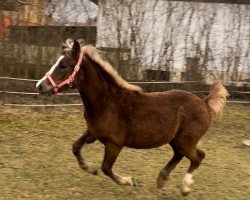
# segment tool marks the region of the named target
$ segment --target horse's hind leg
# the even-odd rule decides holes
[[[187,157],[190,161],[190,165],[188,169],[187,173],[184,178],[183,177],[181,188],[183,196],[184,195],[188,194],[191,190],[191,185],[193,184],[192,175],[193,177],[193,172],[198,168],[205,156],[205,152],[195,147],[190,151],[185,152],[185,157]]]
[[[182,181],[181,188],[182,194],[184,195],[188,194],[191,190],[191,187],[193,183],[192,177],[195,170],[197,169],[204,158],[205,157],[205,153],[201,150],[196,147],[198,142],[200,139],[204,134],[201,134],[205,132],[204,130],[199,130],[198,127],[197,128],[192,130],[192,132],[187,131],[183,132],[182,133],[181,131],[175,139],[175,143],[177,148],[181,153],[183,155],[190,160],[190,165],[186,174]]]
[[[109,142],[105,144],[105,150],[104,159],[102,165],[102,170],[104,173],[104,174],[108,176],[118,184],[121,185],[125,185],[134,186],[136,185],[134,179],[130,177],[123,177],[116,173],[112,171],[113,164],[114,164],[123,146],[117,145],[111,142]]]
[[[173,140],[169,143],[172,148],[174,152],[174,154],[170,161],[167,164],[161,171],[159,174],[157,181],[157,185],[160,190],[164,186],[166,182],[169,178],[170,173],[172,172],[178,163],[182,160],[183,156],[177,148],[175,144],[174,140]]]
[[[95,142],[96,140],[96,139],[88,130],[76,141],[75,141],[72,147],[73,154],[76,156],[78,162],[80,167],[84,170],[91,174],[96,175],[98,174],[98,170],[90,166],[88,162],[82,157],[81,153],[81,149],[85,144],[89,144]]]

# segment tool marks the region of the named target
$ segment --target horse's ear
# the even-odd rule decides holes
[[[72,49],[72,56],[77,60],[79,56],[81,48],[80,43],[76,40],[74,40],[74,43]]]

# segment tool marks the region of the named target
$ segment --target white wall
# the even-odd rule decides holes
[[[223,71],[250,71],[250,5],[198,3],[193,3],[176,1],[154,0],[145,1],[141,0],[134,1],[130,0],[122,1],[109,0],[104,0],[99,2],[99,15],[97,25],[97,46],[104,47],[131,48],[131,54],[134,62],[146,67],[159,66],[163,68],[167,65],[174,68],[181,68],[185,66],[185,57],[190,57],[197,56],[201,58],[200,63],[204,69]]]

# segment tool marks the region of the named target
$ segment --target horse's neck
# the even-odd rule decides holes
[[[79,89],[80,94],[86,111],[89,116],[97,115],[100,113],[104,106],[105,96],[106,93],[107,95],[107,88],[100,75],[97,70],[98,70],[96,66],[93,66],[93,63],[88,60],[84,61],[83,65],[85,66],[81,67],[82,71],[84,77],[82,81],[81,86]]]

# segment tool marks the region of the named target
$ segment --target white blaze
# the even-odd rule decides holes
[[[51,68],[48,72],[51,76],[52,74],[57,66],[58,66],[59,62],[64,58],[63,54],[62,56],[60,56],[56,62]],[[48,78],[45,76],[43,78],[39,80],[36,84],[36,87],[38,87],[42,82],[43,81]]]

